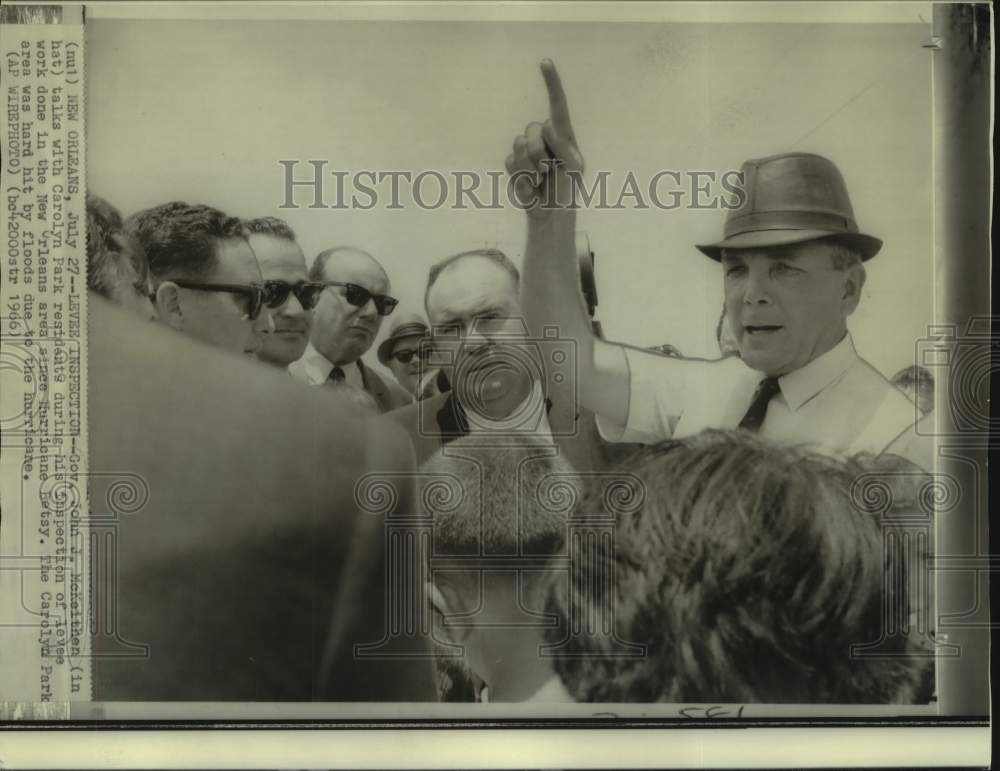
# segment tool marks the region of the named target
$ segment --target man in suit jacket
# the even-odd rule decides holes
[[[528,340],[519,300],[519,274],[515,265],[498,249],[480,249],[453,255],[436,264],[430,271],[424,304],[433,329],[435,351],[430,366],[439,366],[452,389],[391,412],[388,416],[411,434],[418,466],[451,440],[474,433],[496,437],[526,433],[544,435],[556,442],[565,458],[579,470],[592,470],[599,455],[591,445],[596,439],[590,432],[579,430],[577,402],[570,392],[556,394],[547,389],[542,359],[551,360],[549,342]]]
[[[361,362],[361,356],[368,351],[377,336],[383,317],[392,313],[398,301],[389,295],[390,283],[385,270],[370,254],[352,247],[337,247],[320,252],[310,269],[309,280],[327,285],[315,309],[310,341],[302,357],[289,365],[289,373],[298,380],[316,386],[326,385],[346,391],[352,395],[367,394],[377,412],[384,413],[409,403],[413,400],[401,387],[385,381]]]
[[[93,513],[82,535],[96,544],[89,560],[94,573],[93,694],[94,701],[423,701],[435,698],[427,638],[419,621],[423,603],[408,605],[422,588],[418,561],[402,562],[387,549],[388,532],[401,530],[396,514],[411,508],[412,455],[404,432],[375,429],[379,418],[362,414],[255,361],[204,346],[134,318],[92,294],[89,303],[91,397],[89,403],[90,497]],[[387,504],[355,493],[359,481],[372,478],[393,480],[396,496]],[[416,633],[394,634],[389,613],[416,612]]]

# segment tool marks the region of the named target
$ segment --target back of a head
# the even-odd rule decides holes
[[[906,641],[897,641],[896,657],[863,658],[852,656],[851,647],[880,639],[885,601],[907,601],[906,597],[885,597],[883,546],[878,518],[855,500],[854,482],[863,474],[884,472],[884,483],[893,491],[892,506],[901,510],[918,509],[913,475],[899,474],[900,460],[867,458],[841,461],[799,449],[770,445],[745,432],[707,431],[692,437],[645,448],[629,459],[629,470],[642,478],[646,489],[643,507],[617,520],[614,544],[571,566],[569,585],[552,584],[549,608],[565,619],[572,614],[612,612],[618,639],[646,646],[643,658],[608,656],[610,639],[596,635],[570,638],[556,667],[569,690],[581,701],[623,702],[800,703],[886,703],[909,699],[926,661],[910,656]],[[602,571],[611,571],[611,592],[605,592],[590,579]]]
[[[86,251],[88,263],[87,278],[88,288],[113,302],[122,303],[123,294],[131,293],[147,300],[150,291],[148,267],[140,245],[125,233],[122,218],[118,210],[106,200],[89,192],[86,199],[87,230],[86,235]]]
[[[567,485],[575,485],[577,478],[572,468],[551,441],[533,435],[511,436],[500,442],[484,442],[483,437],[472,435],[451,442],[421,468],[422,500],[434,526],[433,551],[435,555],[460,556],[549,556],[564,539],[567,517]]]
[[[125,223],[126,230],[136,238],[144,250],[151,274],[156,281],[180,278],[194,279],[209,275],[217,265],[217,246],[220,241],[245,237],[246,233],[240,220],[210,206],[174,201],[135,213]]]

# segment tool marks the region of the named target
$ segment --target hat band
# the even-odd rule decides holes
[[[768,211],[758,212],[733,217],[725,222],[724,233],[726,239],[748,232],[774,230],[827,230],[833,233],[858,233],[857,224],[851,218],[827,212],[807,211]]]
[[[422,336],[427,335],[427,327],[421,324],[414,323],[412,324],[406,324],[393,331],[391,336],[393,339],[398,338],[417,335]]]

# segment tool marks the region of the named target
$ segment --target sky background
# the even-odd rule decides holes
[[[838,164],[847,181],[860,228],[886,241],[881,253],[870,263],[862,304],[849,323],[860,352],[888,376],[913,361],[914,344],[933,320],[931,54],[921,46],[931,31],[915,11],[899,15],[915,23],[632,23],[381,21],[120,20],[87,18],[88,186],[126,213],[175,199],[211,204],[239,217],[281,216],[296,230],[308,259],[329,246],[351,244],[369,250],[385,265],[402,310],[420,310],[428,267],[447,254],[483,245],[498,246],[520,263],[525,219],[518,210],[467,211],[376,208],[370,211],[306,209],[280,209],[284,193],[281,159],[326,159],[337,170],[497,171],[526,122],[547,118],[547,100],[537,61],[551,56],[560,70],[588,173],[610,171],[609,188],[616,193],[630,170],[643,182],[660,170],[725,172],[748,158],[795,150],[825,154]],[[582,211],[578,221],[597,257],[598,315],[608,338],[643,346],[671,342],[687,355],[715,356],[714,328],[722,302],[721,270],[692,246],[721,238],[724,211],[679,209]]]

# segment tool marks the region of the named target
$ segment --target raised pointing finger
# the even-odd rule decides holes
[[[543,59],[541,63],[541,70],[547,89],[552,123],[557,132],[569,138],[573,138],[573,133],[566,96],[559,75],[553,62],[549,59]]]

